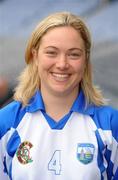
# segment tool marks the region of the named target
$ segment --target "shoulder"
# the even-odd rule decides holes
[[[116,110],[116,109],[109,106],[101,106],[97,107],[97,105],[94,110],[93,118],[98,128],[100,128],[104,130],[110,130],[115,138],[118,140],[118,110]]]
[[[96,106],[95,108],[95,112],[94,110],[96,116],[101,117],[108,120],[108,119],[112,120],[113,119],[117,119],[118,117],[118,110],[114,108],[113,108],[110,106]]]
[[[107,116],[108,117],[109,115],[109,117],[113,116],[117,116],[118,114],[118,110],[110,106],[95,106],[95,114]]]
[[[20,116],[21,116],[25,113],[25,109],[22,108],[22,104],[21,103],[17,101],[13,101],[13,102],[4,107],[5,108],[0,109],[0,138],[9,130],[11,130],[9,129],[13,127],[14,129],[16,125],[17,127],[17,125],[19,121]]]

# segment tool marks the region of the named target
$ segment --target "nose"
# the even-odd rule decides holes
[[[56,67],[62,70],[65,69],[66,69],[70,66],[69,65],[66,55],[60,55],[60,58],[59,56],[56,63]]]

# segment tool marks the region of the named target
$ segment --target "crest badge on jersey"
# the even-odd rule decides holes
[[[27,164],[32,162],[33,161],[30,155],[31,148],[33,147],[32,143],[31,143],[28,141],[23,141],[25,142],[21,143],[16,153],[17,158],[20,163],[23,164]]]
[[[88,163],[92,162],[94,155],[95,148],[93,144],[89,143],[81,143],[77,145],[77,158],[80,162],[84,164],[88,164]]]

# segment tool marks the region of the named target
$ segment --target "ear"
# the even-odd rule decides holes
[[[33,60],[37,67],[38,63],[38,51],[36,49],[32,49],[32,54]]]

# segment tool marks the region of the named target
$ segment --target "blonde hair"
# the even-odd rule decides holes
[[[86,67],[83,78],[82,79],[80,83],[81,88],[83,91],[86,98],[86,103],[88,104],[93,103],[98,106],[104,104],[104,99],[101,92],[98,88],[93,85],[92,78],[92,74],[90,58],[91,42],[90,34],[85,24],[81,19],[81,18],[68,12],[59,12],[61,13],[56,13],[49,16],[39,23],[35,30],[33,32],[28,42],[25,54],[25,60],[27,64],[26,68],[24,70],[21,74],[19,78],[19,83],[15,90],[14,99],[22,102],[23,105],[27,105],[30,99],[34,94],[37,89],[40,88],[40,78],[38,74],[38,70],[37,67],[33,61],[33,57],[32,50],[34,49],[38,51],[41,39],[45,34],[47,31],[56,27],[65,26],[70,26],[77,30],[78,32],[81,36],[84,42],[86,54]]]

